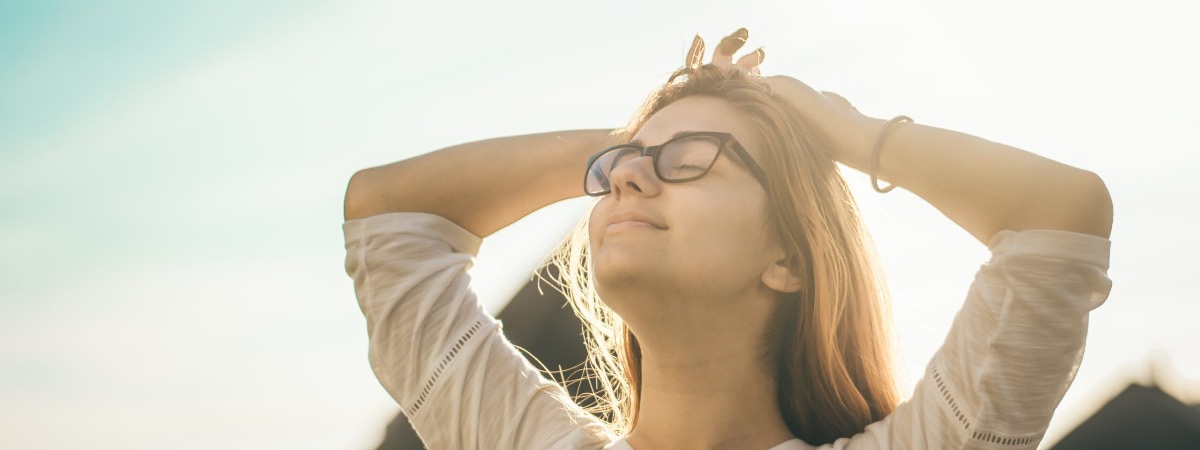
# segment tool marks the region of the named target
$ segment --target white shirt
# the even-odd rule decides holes
[[[346,269],[354,281],[358,302],[366,318],[370,365],[383,386],[399,404],[424,442],[430,449],[632,449],[623,438],[609,434],[598,420],[580,409],[559,385],[540,374],[505,337],[498,323],[478,302],[467,273],[483,239],[444,218],[427,213],[399,212],[346,221],[343,226],[347,250]],[[1054,411],[1073,380],[1082,358],[1089,312],[1106,301],[1112,284],[1107,274],[1111,241],[1096,236],[1055,230],[1003,231],[990,240],[991,259],[981,266],[945,340],[928,365],[911,398],[884,419],[867,426],[862,433],[819,447],[823,449],[1033,449],[1040,442]],[[815,447],[794,438],[769,450],[811,449]]]

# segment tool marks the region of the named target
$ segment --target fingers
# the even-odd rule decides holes
[[[711,63],[718,66],[733,66],[744,73],[761,76],[759,68],[765,56],[765,51],[761,47],[750,53],[739,58],[736,65],[733,61],[733,54],[743,47],[748,38],[748,30],[740,28],[720,41],[714,51]],[[698,68],[703,65],[705,46],[703,39],[699,35],[695,35],[685,60],[685,67]]]
[[[714,51],[712,63],[717,64],[733,64],[732,58],[734,53],[743,46],[748,38],[748,31],[744,28],[740,28],[732,34],[723,38]]]
[[[747,70],[754,70],[761,64],[765,56],[765,50],[761,47],[751,53],[743,56],[738,60],[736,64]]]
[[[703,39],[697,34],[694,38],[691,46],[685,60],[685,67],[692,68],[698,68],[703,64],[703,60],[705,49],[705,45]]]

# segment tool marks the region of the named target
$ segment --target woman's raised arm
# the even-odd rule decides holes
[[[587,155],[607,143],[608,130],[574,131],[492,139],[455,146],[391,164],[359,171],[350,179],[345,205],[346,270],[353,280],[357,300],[366,320],[369,365],[382,386],[395,399],[429,448],[486,449],[566,448],[597,449],[612,440],[600,422],[573,403],[567,392],[528,362],[500,331],[500,323],[478,302],[468,271],[484,237],[548,203],[583,193],[583,175]]]
[[[922,197],[986,245],[997,232],[1003,230],[1052,229],[1093,235],[1108,239],[1112,224],[1112,202],[1106,186],[1096,174],[1064,164],[1012,147],[962,133],[914,123],[904,123],[885,136],[875,174]],[[770,88],[798,110],[816,143],[834,159],[869,174],[872,150],[887,121],[863,115],[841,96],[827,92],[818,92],[801,81],[785,76],[773,76],[762,79]],[[756,75],[765,55],[761,48],[732,63],[733,52],[740,48],[748,36],[746,29],[740,29],[725,40],[714,54],[714,64]],[[699,41],[693,48],[703,49]]]
[[[346,193],[344,214],[346,221],[389,212],[427,212],[447,218],[480,237],[484,237],[551,203],[583,194],[583,174],[588,156],[611,144],[610,129],[567,131],[497,138],[461,144],[386,165],[361,170],[352,176]]]
[[[905,188],[923,198],[986,245],[1001,230],[1021,231],[1031,229],[1061,230],[1109,238],[1112,222],[1112,202],[1104,182],[1094,173],[1057,162],[1023,150],[963,133],[915,123],[901,123],[884,136],[876,176]],[[784,76],[773,76],[765,79],[772,89],[798,108],[817,141],[837,161],[869,174],[871,153],[887,121],[862,115],[845,99],[828,92],[819,93],[798,80]]]
[[[1094,173],[1066,165],[1019,149],[966,134],[918,124],[903,124],[887,137],[882,150],[879,177],[891,180],[924,198],[987,245],[996,232],[1003,230],[1051,229],[1087,234],[1105,238],[1110,236],[1113,217],[1111,198],[1103,181]]]

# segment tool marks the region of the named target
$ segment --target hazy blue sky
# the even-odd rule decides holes
[[[688,2],[583,4],[519,2],[478,6],[372,2],[0,2],[0,425],[0,448],[368,448],[398,409],[373,377],[367,363],[365,327],[342,265],[341,195],[352,171],[484,137],[563,129],[620,126],[646,93],[678,66],[695,32],[712,42],[740,26],[750,28],[752,44],[768,47],[764,74],[784,73],[846,97],[865,113],[882,118],[905,113],[917,121],[1005,143],[1100,174],[1108,183],[1115,205],[1110,299],[1092,314],[1087,355],[1046,439],[1051,443],[1129,380],[1144,377],[1147,353],[1158,350],[1192,386],[1174,389],[1200,401],[1200,335],[1194,282],[1197,214],[1197,86],[1195,15],[1180,2],[1144,2],[1137,5],[1025,1],[985,4],[944,1],[900,5],[893,2]],[[876,195],[863,175],[847,169],[888,269],[909,386],[938,346],[987,250],[921,200],[902,190]],[[486,241],[473,273],[481,299],[494,310],[500,306],[580,213],[587,200],[574,199],[536,213]]]

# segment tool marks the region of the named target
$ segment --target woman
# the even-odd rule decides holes
[[[760,77],[761,49],[732,62],[748,35],[744,28],[725,38],[703,65],[704,44],[697,36],[683,69],[653,94],[625,129],[571,131],[495,139],[464,144],[354,174],[345,199],[347,266],[368,323],[371,366],[430,448],[745,448],[750,449],[1035,448],[1081,361],[1088,313],[1107,298],[1111,203],[1105,184],[1094,174],[972,136],[895,119],[888,121],[863,116],[840,96],[815,91],[791,77]],[[993,257],[979,271],[961,311],[910,400],[899,405],[893,382],[886,294],[868,235],[836,161],[919,194],[989,247]],[[483,237],[550,203],[578,195],[583,167],[584,193],[598,197],[579,228],[557,253],[564,290],[586,325],[602,420],[586,412],[521,357],[477,303],[465,272]]]

